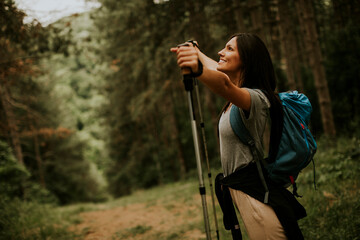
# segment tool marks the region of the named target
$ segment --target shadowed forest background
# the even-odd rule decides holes
[[[317,140],[324,142],[326,150],[334,147],[338,139],[347,139],[355,143],[353,151],[359,151],[360,91],[360,2],[355,0],[269,0],[180,0],[172,0],[155,2],[151,0],[99,0],[101,7],[85,13],[70,16],[44,27],[39,22],[23,23],[25,13],[16,8],[16,1],[0,0],[0,209],[11,211],[10,203],[16,201],[18,205],[32,203],[39,205],[61,206],[83,202],[104,202],[130,194],[139,189],[146,189],[185,180],[196,175],[196,164],[186,96],[180,72],[170,48],[189,39],[197,40],[202,51],[217,61],[217,52],[222,49],[232,34],[239,32],[250,32],[258,34],[266,44],[272,57],[278,80],[278,91],[298,90],[308,96],[313,106],[311,129]],[[217,117],[225,101],[200,85],[200,93],[211,167],[220,170],[220,163],[217,138]],[[7,212],[3,211],[0,215],[0,232],[9,229]],[[355,172],[360,170],[357,162]]]

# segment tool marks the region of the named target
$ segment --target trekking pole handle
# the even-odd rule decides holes
[[[185,89],[187,92],[191,92],[193,90],[193,86],[194,80],[192,76],[192,72],[190,68],[182,68],[183,82]]]
[[[181,72],[183,76],[183,81],[185,88],[186,91],[192,91],[193,89],[193,82],[192,69],[189,67],[183,67],[185,68],[181,68]],[[180,44],[176,47],[189,46],[191,45],[187,42],[185,43]]]
[[[187,67],[183,68],[181,68],[181,71],[182,75],[190,75],[192,72],[191,68]]]
[[[184,75],[191,74],[192,72],[191,68],[187,67],[183,68],[181,68],[181,72],[183,76]],[[189,46],[190,46],[189,43],[183,43],[181,44],[180,44],[176,47]]]

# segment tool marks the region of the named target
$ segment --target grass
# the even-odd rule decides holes
[[[30,202],[26,202],[16,199],[9,201],[1,198],[0,209],[0,240],[27,240],[50,239],[76,239],[79,235],[67,230],[68,225],[69,226],[57,212],[52,209],[52,206],[48,205],[42,205]]]
[[[136,227],[125,229],[118,232],[117,232],[115,237],[113,237],[113,240],[122,239],[129,239],[130,237],[134,237],[139,234],[143,234],[150,230],[151,230],[152,227],[150,226],[137,225]]]
[[[319,148],[315,159],[316,163],[317,187],[315,191],[311,184],[313,176],[311,165],[299,177],[298,182],[301,187],[299,190],[304,196],[300,201],[306,208],[308,216],[299,222],[300,226],[304,233],[305,239],[350,239],[354,240],[360,238],[360,178],[359,174],[360,170],[360,139],[352,138],[354,139],[338,139],[336,146],[331,146],[331,143],[324,141],[319,142]]]
[[[6,203],[0,199],[0,206],[6,206],[0,212],[0,239],[83,239],[89,233],[94,231],[89,227],[85,228],[79,233],[72,232],[69,227],[78,224],[84,220],[78,214],[93,211],[115,209],[122,207],[129,207],[134,204],[142,206],[144,213],[159,210],[159,214],[169,214],[167,218],[159,221],[159,225],[173,224],[172,228],[157,229],[150,221],[145,224],[136,224],[116,230],[109,239],[115,240],[122,239],[154,239],[158,240],[187,239],[205,239],[201,199],[198,190],[198,182],[195,175],[194,178],[184,181],[160,186],[145,190],[139,190],[130,195],[104,203],[96,204],[76,204],[64,207],[55,207],[48,205],[41,205],[33,203],[25,203],[18,200]],[[298,200],[306,207],[308,216],[298,222],[306,239],[349,239],[353,240],[360,239],[360,139],[354,139],[340,138],[335,145],[324,139],[318,142],[319,147],[315,158],[317,191],[313,185],[313,169],[311,164],[300,174],[297,181],[299,194],[304,196]],[[213,239],[216,239],[214,218],[207,179],[205,179],[207,190],[207,204]],[[230,232],[225,230],[222,224],[222,215],[217,203],[217,214],[221,240],[232,240]],[[243,239],[248,239],[242,224]],[[220,171],[213,169],[213,175]],[[178,221],[174,225],[171,219]]]

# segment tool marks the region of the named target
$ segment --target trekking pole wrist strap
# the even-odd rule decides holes
[[[203,72],[203,65],[199,59],[198,62],[198,71],[195,73],[190,74],[193,76],[191,77],[196,77],[194,78],[201,76]]]

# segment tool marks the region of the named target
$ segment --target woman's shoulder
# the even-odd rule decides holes
[[[258,89],[246,88],[249,92],[250,93],[251,101],[252,103],[258,105],[258,104],[263,105],[264,105],[268,108],[270,107],[270,103],[268,99],[263,91],[264,90]]]

